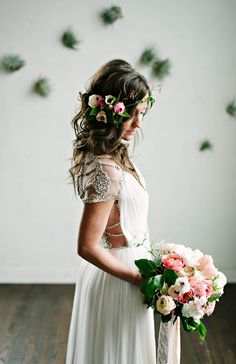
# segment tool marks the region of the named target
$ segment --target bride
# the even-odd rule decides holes
[[[142,124],[142,120],[154,101],[149,87],[145,78],[132,68],[130,64],[122,60],[117,59],[108,62],[99,69],[90,80],[85,93],[80,93],[81,101],[81,110],[71,121],[76,135],[73,144],[73,156],[70,171],[74,187],[83,203],[83,212],[79,227],[77,253],[81,258],[78,263],[78,267],[67,347],[66,364],[157,364],[156,347],[153,310],[144,305],[140,285],[143,279],[134,263],[135,259],[150,258],[150,242],[147,222],[148,208],[148,194],[143,176],[128,153],[128,144]]]

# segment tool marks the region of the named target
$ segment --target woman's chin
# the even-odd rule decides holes
[[[131,141],[129,140],[133,139],[135,133],[127,133],[121,138],[127,141]]]

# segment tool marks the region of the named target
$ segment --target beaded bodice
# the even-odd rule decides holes
[[[138,175],[142,177],[142,186],[134,176],[127,171],[124,171],[114,160],[112,156],[108,155],[97,156],[88,152],[85,157],[81,168],[77,178],[77,186],[79,195],[84,203],[93,203],[113,199],[114,203],[110,214],[116,215],[114,223],[108,223],[101,239],[100,244],[105,248],[115,248],[110,242],[110,240],[122,240],[122,247],[136,246],[142,244],[147,241],[148,233],[148,229],[146,224],[148,195],[145,187],[145,183],[141,174]]]

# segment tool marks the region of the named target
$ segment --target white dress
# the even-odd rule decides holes
[[[156,364],[156,346],[153,310],[143,303],[143,296],[139,288],[110,274],[81,258],[79,261],[67,347],[66,364]],[[147,221],[148,209],[148,193],[146,189],[144,179],[136,165],[132,163],[141,180],[142,186],[132,174],[124,170],[117,165],[111,156],[95,156],[90,153],[85,156],[82,171],[78,177],[78,191],[83,203],[93,203],[110,199],[118,200],[120,215],[120,225],[128,246],[117,248],[111,247],[104,233],[100,242],[101,246],[126,265],[137,270],[134,260],[142,258],[152,258],[148,251],[150,245]]]

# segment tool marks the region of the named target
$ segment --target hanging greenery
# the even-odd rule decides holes
[[[66,30],[62,35],[61,40],[64,45],[65,46],[71,49],[72,49],[76,50],[77,48],[76,47],[80,42],[75,35],[72,30]]]
[[[199,150],[202,151],[206,150],[207,149],[211,150],[213,147],[212,143],[208,140],[205,140],[201,142],[200,145]]]
[[[105,25],[106,24],[112,24],[119,19],[123,17],[122,10],[120,6],[111,6],[111,7],[104,10],[100,13],[101,18]]]
[[[25,65],[25,61],[18,55],[14,55],[15,54],[11,55],[7,55],[2,58],[1,63],[2,67],[7,71],[9,72],[13,72],[18,70],[24,66]]]
[[[45,77],[40,77],[35,83],[33,87],[33,89],[35,92],[41,96],[46,97],[50,94],[51,90],[51,86],[49,82],[49,79]]]
[[[141,56],[139,61],[141,64],[148,65],[150,64],[157,59],[156,53],[154,49],[152,48],[146,48],[148,49],[144,50]]]
[[[158,59],[153,63],[152,67],[152,71],[155,76],[161,80],[162,79],[167,75],[170,73],[170,63],[169,59],[162,60]]]
[[[227,105],[226,110],[228,114],[234,117],[236,116],[236,103],[234,99],[232,102]]]

